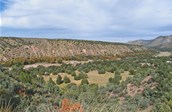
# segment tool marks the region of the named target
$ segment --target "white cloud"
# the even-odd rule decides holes
[[[92,2],[88,0],[62,0],[64,1],[58,0],[51,0],[47,1],[43,0],[27,0],[23,1],[19,0],[15,0],[14,4],[8,9],[3,12],[2,15],[2,26],[17,27],[22,27],[35,28],[45,26],[50,26],[60,28],[58,27],[72,28],[88,30],[91,28],[96,29],[100,28],[105,25],[108,24],[109,20],[107,13],[96,7],[95,3]]]
[[[108,35],[113,34],[110,36],[114,37],[116,32],[119,36],[119,33],[123,31],[127,33],[134,33],[136,32],[141,34],[148,33],[154,30],[158,27],[165,27],[171,25],[172,27],[172,10],[171,6],[172,2],[171,0],[127,0],[129,1],[123,0],[9,0],[14,3],[8,8],[1,13],[1,27],[20,28],[30,28],[28,29],[44,28],[49,27],[47,28],[67,29],[71,31],[79,32],[83,35],[87,35],[83,33],[89,33],[95,35],[99,33],[107,34],[108,32],[112,32]],[[152,32],[155,33],[157,32]]]

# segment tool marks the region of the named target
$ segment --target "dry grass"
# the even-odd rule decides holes
[[[138,110],[138,112],[152,112],[152,110],[153,106],[150,106],[144,110]]]
[[[66,75],[70,80],[71,82],[77,84],[78,86],[81,82],[81,80],[74,80],[74,77],[66,73],[60,73],[58,74],[62,76],[63,79]],[[48,76],[43,76],[43,77],[46,82],[49,81],[49,80],[51,77],[53,81],[56,82],[56,80],[58,76],[59,75],[52,75]]]
[[[12,112],[12,106],[10,106],[10,101],[7,103],[4,104],[1,100],[0,111],[1,112]]]
[[[114,77],[114,73],[107,72],[104,74],[97,74],[99,73],[95,70],[93,71],[89,71],[91,72],[87,73],[88,77],[88,80],[90,84],[94,83],[99,85],[100,86],[106,86],[107,82],[108,82],[109,78],[113,78]],[[77,84],[78,86],[81,82],[81,80],[74,80],[74,77],[66,73],[59,73],[59,75],[61,75],[63,79],[66,75],[70,80],[71,82]],[[43,77],[46,82],[47,82],[51,77],[53,81],[56,82],[57,76],[58,75],[52,75],[48,76],[43,76]],[[121,73],[122,79],[122,81],[125,81],[129,76],[130,78],[130,76],[128,71],[123,72],[125,73]],[[61,84],[60,87],[62,87],[66,86],[66,84]],[[77,74],[80,72],[76,71],[76,75]]]
[[[122,81],[125,81],[128,77],[132,77],[132,75],[129,75],[129,71],[123,71],[125,72],[121,73],[122,79]]]
[[[0,112],[12,112],[12,111],[11,107],[0,107]]]
[[[96,71],[92,71],[88,73],[87,72],[88,78],[89,83],[95,83],[99,85],[100,86],[105,86],[107,83],[109,79],[109,78],[113,77],[112,78],[114,77],[114,73],[111,73],[107,72],[104,74],[98,74],[98,72]]]
[[[160,52],[160,53],[156,55],[159,57],[163,57],[166,56],[164,57],[168,56],[167,57],[171,55],[172,55],[172,53],[168,52]]]
[[[95,83],[101,86],[105,86],[107,84],[108,80],[110,77],[114,77],[114,73],[110,73],[106,72],[105,74],[98,74],[98,72],[96,71],[92,71],[88,73],[87,72],[88,78],[88,80],[90,84]],[[74,76],[73,78],[72,76],[67,74],[68,73],[62,73],[58,74],[61,75],[63,79],[66,75],[70,80],[71,82],[77,84],[78,86],[81,82],[81,80],[74,80]],[[52,78],[54,82],[56,81],[57,77],[57,75],[51,75],[49,76],[43,76],[45,81],[48,81],[50,77],[51,78]],[[66,85],[64,84],[60,85],[62,86]],[[77,74],[79,73],[77,72],[76,72]]]

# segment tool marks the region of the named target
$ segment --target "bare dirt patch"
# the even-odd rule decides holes
[[[167,57],[172,55],[172,53],[170,52],[161,52],[155,56],[162,57]]]
[[[63,61],[63,63],[67,64],[71,64],[75,66],[77,64],[83,64],[88,63],[93,61],[94,60],[82,61],[71,60],[69,61]]]
[[[25,65],[23,69],[36,68],[39,66],[49,67],[50,66],[61,66],[61,64],[57,63],[52,63],[54,64],[50,63],[34,63],[36,64]]]

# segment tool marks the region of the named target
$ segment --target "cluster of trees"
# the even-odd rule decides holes
[[[115,76],[114,78],[109,78],[109,82],[114,84],[119,85],[122,78],[120,73],[118,71],[117,73],[116,71]]]
[[[62,102],[64,98],[70,99],[73,102],[79,102],[84,110],[89,111],[95,110],[96,111],[105,111],[110,112],[116,110],[124,112],[127,110],[128,112],[132,112],[136,110],[143,110],[151,106],[153,112],[168,112],[172,111],[172,72],[172,68],[171,64],[166,62],[172,59],[172,57],[165,57],[139,56],[135,56],[116,61],[110,60],[99,60],[83,64],[78,64],[74,66],[70,64],[64,64],[63,62],[61,66],[51,66],[46,68],[42,66],[38,66],[37,68],[31,68],[27,70],[23,69],[23,64],[17,64],[13,65],[11,70],[10,70],[3,66],[0,66],[0,110],[2,106],[4,108],[3,104],[8,104],[12,107],[13,111],[19,112],[22,111],[35,111],[46,110],[46,105],[52,111],[56,111],[60,108],[62,108]],[[87,73],[96,69],[100,75],[104,74],[105,72],[109,72],[114,73],[114,77],[109,79],[107,86],[103,87],[96,84],[90,84],[87,78],[88,78]],[[154,83],[156,84],[154,88],[149,87],[145,87],[143,92],[139,93],[139,91],[135,96],[130,96],[127,91],[127,85],[130,83],[137,87],[144,86],[141,81],[150,75],[153,78],[147,82],[147,85]],[[70,82],[70,80],[67,76],[62,78],[62,76],[58,73],[66,73],[74,77],[75,80],[81,80],[80,86]],[[41,75],[47,75],[52,74],[58,76],[55,82],[51,79],[47,82],[45,82]],[[125,81],[121,81],[121,76],[120,74],[125,71],[128,71],[132,77],[130,77]],[[57,86],[63,83],[67,83],[65,87]],[[122,100],[119,98],[123,98],[122,103],[120,101]],[[75,72],[79,70],[79,74]],[[37,77],[38,74],[41,77]]]
[[[56,84],[58,84],[59,85],[63,83],[63,82],[66,83],[66,84],[71,82],[69,78],[66,76],[65,76],[63,80],[61,76],[61,75],[58,75],[57,79],[56,80]]]
[[[11,66],[15,64],[19,64],[18,63],[26,65],[28,64],[32,64],[40,62],[56,63],[59,62],[57,63],[62,63],[64,59],[65,60],[67,61],[71,60],[82,61],[87,61],[91,59],[93,60],[104,59],[109,59],[114,60],[118,57],[112,55],[106,56],[93,56],[89,55],[91,56],[75,55],[77,56],[73,56],[69,57],[71,56],[65,57],[40,57],[38,58],[36,57],[22,58],[23,57],[11,59],[5,62],[3,62],[3,65],[6,66],[10,67]]]

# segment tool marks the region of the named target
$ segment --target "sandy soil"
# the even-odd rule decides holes
[[[24,68],[22,69],[28,69],[33,67],[34,68],[35,68],[41,65],[42,66],[46,67],[53,66],[60,66],[62,64],[56,63],[52,63],[54,64],[48,63],[34,63],[36,64],[24,65]]]
[[[158,57],[168,56],[172,55],[172,53],[170,52],[161,52],[155,56],[159,56]]]

